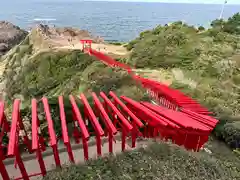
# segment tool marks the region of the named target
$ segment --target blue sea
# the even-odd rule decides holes
[[[90,31],[92,34],[102,36],[105,40],[116,41],[128,41],[135,38],[141,31],[153,28],[157,25],[161,24],[163,25],[167,23],[180,20],[193,25],[198,26],[202,25],[208,27],[211,21],[219,17],[222,5],[192,4],[155,3],[131,2],[98,2],[75,0],[9,0],[5,1],[2,0],[0,10],[0,20],[7,20],[25,29],[29,29],[35,24],[47,19],[47,23],[56,25],[57,26],[67,26],[76,27]],[[240,5],[226,5],[224,12],[223,17],[227,18],[240,11]]]

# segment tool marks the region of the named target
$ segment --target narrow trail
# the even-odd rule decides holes
[[[153,80],[157,81],[169,86],[170,85],[172,84],[174,78],[172,74],[167,71],[163,69],[159,68],[160,69],[136,69],[132,70],[134,71],[138,74],[145,78],[149,78]]]
[[[5,69],[6,62],[4,61],[3,61],[1,62],[0,63],[0,78],[3,74]]]
[[[110,44],[104,44],[92,43],[91,48],[94,50],[100,51],[107,54],[114,54],[124,56],[128,55],[129,53],[126,49],[125,47],[121,46],[114,45]],[[63,46],[57,47],[54,48],[61,49],[78,49],[82,50],[82,45],[79,41],[79,43],[71,44]]]

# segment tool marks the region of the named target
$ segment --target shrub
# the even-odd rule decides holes
[[[240,85],[240,74],[236,74],[238,75],[233,76],[233,82],[238,85]]]
[[[134,40],[130,42],[126,45],[126,47],[128,51],[132,50],[139,40],[137,39],[135,40]]]
[[[155,143],[145,149],[141,148],[130,152],[126,152],[115,156],[106,157],[96,160],[92,160],[84,165],[74,165],[58,171],[54,171],[48,174],[43,180],[52,180],[56,179],[61,180],[70,179],[74,180],[107,179],[111,180],[140,179],[144,180],[165,179],[172,180],[179,179],[214,180],[218,179],[222,180],[229,179],[239,179],[239,167],[213,155],[209,155],[203,152],[197,153],[191,153],[179,147],[172,145],[169,143],[161,143]],[[237,158],[235,162],[239,162]]]
[[[221,84],[215,84],[215,86],[209,86],[209,83],[206,87],[202,84],[197,86],[196,89],[192,89],[187,85],[180,83],[174,81],[171,87],[178,89],[185,93],[187,95],[192,97],[196,99],[205,106],[211,111],[215,113],[214,114],[220,121],[216,128],[215,129],[214,134],[219,138],[224,141],[232,148],[239,148],[239,144],[240,138],[239,134],[240,130],[240,126],[239,125],[240,121],[239,114],[239,103],[236,94],[236,97],[231,96],[231,99],[230,96],[224,92],[220,92],[224,89],[219,85]]]
[[[141,99],[145,97],[144,91],[139,88],[128,74],[124,70],[107,67],[106,65],[90,56],[87,55],[78,50],[64,51],[50,51],[42,52],[30,58],[27,56],[28,52],[28,45],[21,45],[17,54],[17,58],[11,59],[8,64],[8,72],[5,74],[7,93],[6,101],[11,101],[16,97],[21,96],[22,104],[25,104],[22,110],[23,114],[23,117],[31,118],[29,113],[31,112],[30,105],[30,101],[33,97],[39,99],[44,96],[48,98],[55,127],[58,136],[61,136],[61,128],[59,116],[58,101],[57,97],[60,95],[66,96],[65,101],[65,108],[69,122],[71,119],[71,109],[67,99],[69,94],[78,95],[83,92],[88,97],[93,90],[97,93],[102,91],[107,93],[111,90],[116,92],[117,95],[126,95],[132,98]],[[47,124],[45,120],[41,124],[41,128],[45,136],[47,136]],[[40,108],[40,114],[44,115],[44,110]],[[23,58],[18,55],[22,50]],[[27,62],[22,67],[23,60]],[[79,108],[83,109],[80,103]],[[40,102],[39,107],[42,106]]]
[[[211,24],[211,25],[214,29],[218,29],[218,30],[232,34],[238,34],[239,36],[240,32],[240,28],[239,30],[240,22],[240,13],[238,13],[234,14],[231,18],[230,16],[227,21],[225,21],[222,19],[218,20],[214,20]]]
[[[206,29],[202,26],[199,26],[198,29],[200,31],[204,31]]]
[[[31,54],[32,52],[32,45],[20,45],[19,48],[19,53],[22,58],[25,54]]]
[[[141,32],[139,36],[141,37],[139,38],[144,38],[146,36],[151,34],[152,32],[148,30],[146,31]]]
[[[124,44],[125,43],[119,42],[109,42],[109,44],[116,45],[116,46],[120,46]]]
[[[238,118],[238,120],[234,119],[234,121],[230,121],[232,120],[227,117],[222,118],[224,117],[220,118],[220,121],[214,131],[214,134],[219,138],[225,141],[231,148],[235,149],[240,148],[240,122]]]
[[[227,20],[216,20],[212,22],[212,28],[208,29],[202,33],[197,33],[195,28],[181,22],[176,22],[166,26],[158,26],[152,30],[141,33],[139,37],[130,43],[132,51],[130,59],[127,62],[137,68],[152,68],[150,69],[162,68],[170,70],[173,68],[180,68],[184,73],[184,77],[196,82],[197,88],[191,88],[190,86],[180,85],[178,88],[203,104],[217,115],[225,114],[235,116],[240,114],[239,86],[239,75],[238,57],[240,46],[240,41],[239,36],[235,35],[236,31],[233,27],[234,33],[223,30],[229,24],[239,28],[240,15],[237,14]],[[197,74],[197,76],[192,77],[193,74]]]
[[[30,43],[29,36],[28,36],[22,41],[21,45],[29,45]]]
[[[222,19],[217,19],[211,22],[211,26],[214,28],[222,29],[222,28],[226,22]]]
[[[240,148],[240,121],[235,121],[237,122],[227,123],[223,126],[223,131],[221,132],[222,136],[227,143],[230,147],[235,149]]]

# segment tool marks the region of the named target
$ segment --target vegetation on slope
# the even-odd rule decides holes
[[[92,104],[91,92],[96,92],[97,94],[101,91],[107,93],[111,90],[115,92],[118,95],[125,95],[137,100],[144,98],[145,94],[143,90],[132,80],[128,73],[120,69],[115,69],[108,67],[101,62],[86,54],[85,54],[79,50],[55,49],[39,49],[41,46],[41,41],[37,39],[35,40],[38,41],[37,49],[31,33],[27,38],[10,53],[4,57],[7,62],[2,79],[5,85],[5,98],[8,103],[9,110],[11,111],[11,107],[14,99],[17,98],[21,99],[22,103],[21,104],[22,114],[26,120],[30,121],[31,115],[30,105],[32,97],[39,100],[39,110],[41,127],[43,133],[47,132],[47,122],[45,121],[43,108],[40,99],[44,96],[48,98],[51,106],[52,116],[56,126],[55,129],[58,135],[61,135],[60,121],[59,117],[58,96],[63,95],[65,99],[65,108],[69,122],[72,119],[71,108],[68,98],[70,94],[77,96],[81,93],[85,94]],[[80,109],[82,109],[82,103],[78,102]]]
[[[116,156],[112,156],[101,159],[91,161],[84,165],[78,165],[65,168],[61,171],[56,171],[48,174],[43,180],[65,180],[69,179],[74,180],[88,180],[92,179],[97,180],[105,179],[112,180],[127,180],[125,179],[134,180],[138,179],[145,180],[154,180],[158,179],[177,180],[217,180],[215,179],[224,180],[235,180],[240,178],[240,170],[238,164],[240,163],[240,159],[236,159],[232,154],[232,152],[228,150],[228,158],[222,157],[223,153],[219,151],[214,155],[210,155],[205,152],[195,153],[190,152],[169,143],[161,143],[154,143],[145,149],[141,148],[141,149],[123,153]],[[229,162],[233,157],[235,161]],[[225,148],[219,148],[222,150]]]
[[[202,28],[197,29],[177,21],[169,26],[159,26],[151,31],[142,32],[139,38],[129,43],[127,48],[132,51],[131,59],[125,61],[138,68],[164,69],[170,72],[176,68],[183,71],[184,75],[196,82],[196,87],[189,86],[179,81],[174,82],[172,86],[181,90],[192,96],[205,105],[224,121],[216,128],[216,133],[233,147],[239,147],[240,132],[239,119],[239,85],[240,81],[239,72],[239,39],[237,33],[231,34],[220,28],[214,27],[206,31]],[[57,136],[61,135],[59,120],[59,110],[57,104],[57,95],[65,95],[65,107],[68,118],[71,122],[71,110],[68,98],[69,94],[79,95],[82,91],[88,96],[91,91],[97,92],[113,90],[118,93],[137,99],[142,99],[144,95],[143,91],[136,86],[127,73],[118,69],[112,69],[77,50],[65,50],[49,49],[46,45],[41,51],[42,46],[41,37],[34,42],[34,37],[28,37],[5,57],[8,62],[3,78],[5,82],[6,98],[12,105],[12,100],[17,97],[23,100],[22,114],[29,120],[30,116],[29,102],[32,97],[39,99],[43,96],[47,97],[50,103]],[[65,169],[61,172],[51,174],[45,179],[138,179],[156,179],[160,177],[168,179],[238,179],[240,172],[239,168],[240,160],[228,149],[222,150],[223,146],[215,147],[212,156],[205,153],[192,153],[175,146],[162,143],[158,145],[153,145],[148,149],[125,153],[116,157],[112,157],[89,162],[88,166],[77,166]],[[42,132],[46,138],[47,127],[41,103],[39,103],[39,116]],[[83,106],[78,102],[81,111]]]
[[[225,32],[232,34],[240,35],[240,13],[237,13],[231,17],[226,21],[222,19],[218,20],[220,19],[215,20],[211,23],[212,27],[217,28],[222,31]]]
[[[101,91],[107,92],[111,90],[118,92],[130,94],[139,98],[136,92],[135,83],[126,72],[119,69],[112,69],[90,56],[81,52],[80,50],[52,49],[47,49],[40,51],[36,51],[32,43],[30,42],[28,37],[10,54],[6,57],[7,62],[2,79],[5,83],[6,97],[7,100],[12,100],[17,97],[20,97],[23,101],[28,101],[32,98],[39,98],[43,96],[49,97],[49,98],[60,95],[78,94],[82,92],[85,93],[89,93],[89,90],[93,91],[97,93]],[[131,87],[131,91],[127,89]]]
[[[131,52],[131,59],[127,62],[138,68],[165,69],[171,72],[176,69],[184,74],[185,78],[191,79],[197,86],[191,86],[180,81],[176,81],[172,83],[172,87],[177,88],[196,99],[211,110],[219,118],[223,120],[220,125],[216,130],[217,135],[222,138],[233,147],[240,147],[240,39],[239,32],[240,14],[236,14],[227,21],[219,20],[223,23],[220,26],[217,20],[212,22],[213,27],[205,31],[201,28],[197,29],[181,22],[177,22],[170,25],[163,26],[159,26],[149,31],[142,32],[138,38],[130,42],[127,47]]]

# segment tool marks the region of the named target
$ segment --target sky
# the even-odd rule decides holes
[[[174,3],[189,3],[206,4],[223,4],[225,0],[20,0],[23,1],[49,1],[47,2],[56,1],[65,1],[63,2],[68,1],[72,1],[70,2],[75,1],[110,1],[114,2],[115,1],[136,2],[157,2]],[[240,4],[240,0],[227,0],[228,3],[226,4]],[[17,1],[15,0],[7,0],[10,1]]]
[[[216,4],[223,4],[224,0],[105,0],[108,1],[128,1],[143,2],[161,2],[176,3],[201,3]],[[228,0],[228,4],[240,4],[240,0]],[[97,1],[102,1],[100,0],[94,0]]]

